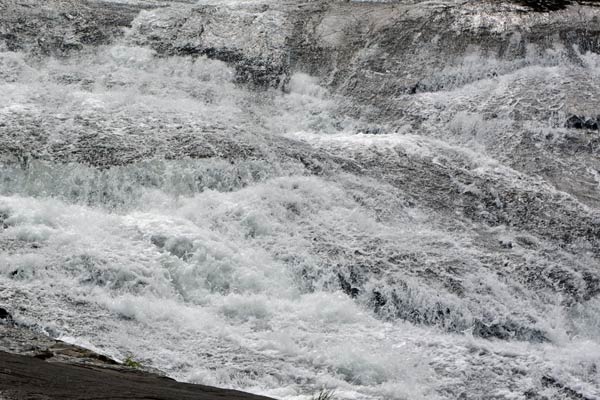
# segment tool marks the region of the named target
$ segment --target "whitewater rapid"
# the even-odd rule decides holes
[[[600,398],[600,299],[587,285],[585,271],[598,272],[596,249],[582,238],[572,245],[558,246],[555,237],[544,237],[544,204],[571,216],[574,226],[599,218],[595,200],[600,182],[593,159],[587,172],[597,180],[588,200],[564,191],[535,171],[528,174],[513,156],[520,140],[513,124],[522,105],[534,114],[562,101],[583,87],[591,93],[580,102],[595,110],[599,97],[600,57],[591,53],[581,54],[582,63],[575,66],[554,54],[510,64],[474,55],[462,65],[465,78],[492,65],[499,73],[470,82],[453,82],[456,88],[397,99],[411,116],[375,124],[347,111],[350,100],[331,91],[314,76],[295,72],[284,91],[275,88],[258,91],[236,82],[236,71],[224,62],[201,57],[161,55],[137,42],[134,28],[115,43],[86,50],[67,58],[30,58],[24,53],[0,48],[0,129],[4,129],[3,146],[18,155],[0,159],[0,302],[12,306],[16,320],[68,342],[83,345],[120,360],[129,357],[183,381],[235,388],[288,400],[307,400],[322,388],[334,389],[338,399],[525,398],[527,393],[554,398],[570,398],[564,387],[589,398]],[[515,220],[509,201],[538,195],[539,207],[517,228],[498,222],[474,200],[489,195],[489,202]],[[554,114],[526,127],[541,137],[567,135]],[[568,285],[521,271],[524,264],[543,276],[562,268],[570,272]],[[155,11],[142,11],[140,25]],[[500,117],[487,119],[492,109]]]

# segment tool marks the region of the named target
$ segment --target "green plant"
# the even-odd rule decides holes
[[[123,365],[127,367],[132,368],[138,369],[142,367],[142,365],[141,363],[134,360],[131,356],[127,356],[127,358],[123,361]]]
[[[333,390],[322,388],[318,394],[319,395],[313,395],[312,400],[335,400],[334,393],[335,395],[335,391]]]

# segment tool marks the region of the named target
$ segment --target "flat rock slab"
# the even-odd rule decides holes
[[[127,371],[107,369],[96,366],[78,366],[60,363],[51,363],[32,357],[0,352],[0,399],[12,400],[31,399],[76,399],[80,400],[89,399],[163,399],[184,400],[188,399],[205,400],[229,399],[234,400],[269,400],[269,398],[232,390],[222,389],[206,386],[181,383],[171,379],[136,370]]]

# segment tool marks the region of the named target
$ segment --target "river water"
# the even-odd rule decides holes
[[[183,381],[235,388],[288,400],[308,399],[322,388],[334,389],[338,399],[547,398],[600,397],[600,301],[597,288],[598,254],[593,241],[577,230],[600,222],[597,206],[600,177],[595,152],[570,151],[566,146],[573,134],[588,139],[597,132],[578,133],[555,121],[564,117],[565,102],[598,112],[600,92],[600,56],[582,53],[577,64],[551,53],[511,64],[473,55],[460,66],[462,76],[471,76],[492,63],[498,73],[439,92],[418,94],[397,99],[410,116],[380,123],[381,132],[366,131],[363,118],[346,112],[350,100],[305,73],[294,73],[286,90],[258,90],[236,83],[234,70],[222,61],[182,56],[159,57],[153,49],[135,44],[132,31],[112,44],[86,50],[65,58],[30,58],[23,52],[0,51],[0,126],[7,155],[0,164],[0,301],[11,306],[18,321],[63,340],[85,346],[121,360],[129,357]],[[542,158],[532,162],[521,149],[524,131],[532,132]],[[484,200],[503,212],[504,221],[484,207]],[[524,110],[537,117],[519,124]],[[544,176],[540,162],[555,168]],[[565,232],[575,237],[567,244],[560,240]]]

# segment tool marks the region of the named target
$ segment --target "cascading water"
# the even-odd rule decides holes
[[[128,2],[145,6],[122,36],[60,55],[33,55],[25,48],[11,48],[8,35],[0,45],[0,302],[12,305],[18,322],[122,360],[128,355],[183,381],[236,388],[283,399],[308,399],[322,387],[333,388],[338,399],[536,398],[600,398],[600,271],[598,267],[600,237],[598,131],[568,129],[563,122],[570,114],[594,117],[600,108],[600,55],[558,45],[542,51],[531,45],[520,58],[500,59],[475,51],[396,96],[365,103],[370,94],[334,74],[318,78],[318,68],[291,71],[269,88],[242,82],[237,53],[193,54],[182,33],[195,34],[193,23],[175,23],[193,7],[208,7],[204,1],[190,6],[185,2]],[[275,36],[266,40],[213,23],[213,31],[197,29],[203,35],[252,44],[250,54],[268,41],[291,44]],[[218,12],[205,13],[218,21],[219,12],[232,16],[229,25],[250,18],[244,2],[222,2]],[[338,46],[342,17],[334,16],[313,30]],[[266,13],[261,23],[278,31],[286,22],[285,13]],[[366,47],[348,63],[357,67],[384,46]],[[186,50],[166,51],[164,43]],[[372,95],[388,90],[375,84]],[[432,51],[423,46],[423,58]]]

